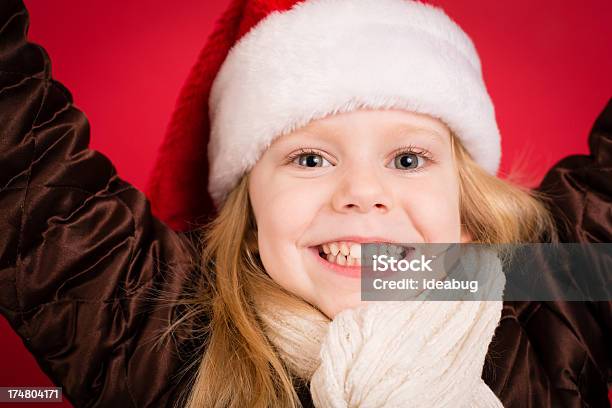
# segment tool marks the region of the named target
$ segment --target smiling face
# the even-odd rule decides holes
[[[452,150],[450,132],[444,123],[429,116],[398,110],[359,110],[326,117],[276,139],[252,169],[249,178],[249,195],[257,224],[259,253],[267,273],[281,286],[321,309],[331,319],[340,311],[360,304],[360,283],[356,255],[357,243],[384,242],[413,243],[440,243],[463,242],[469,239],[462,234],[459,203],[459,181]]]

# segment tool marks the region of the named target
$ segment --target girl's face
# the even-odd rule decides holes
[[[249,180],[249,194],[258,228],[258,241],[260,256],[267,273],[281,286],[319,308],[331,318],[344,309],[358,306],[360,302],[359,267],[345,265],[354,262],[351,255],[330,262],[319,255],[324,244],[329,247],[346,245],[350,252],[351,244],[378,242],[417,243],[441,243],[464,242],[470,239],[461,232],[458,177],[452,152],[450,131],[443,122],[426,115],[397,110],[359,110],[326,117],[275,140],[252,169]]]

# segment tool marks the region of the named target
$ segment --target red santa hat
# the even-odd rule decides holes
[[[205,222],[222,204],[228,193],[253,166],[274,139],[314,120],[331,114],[363,108],[393,108],[428,114],[441,120],[457,135],[476,162],[492,174],[497,172],[501,154],[500,137],[492,102],[486,89],[477,52],[469,36],[439,8],[411,0],[234,0],[222,17],[201,53],[182,90],[148,185],[148,194],[155,214],[176,230],[186,230]]]

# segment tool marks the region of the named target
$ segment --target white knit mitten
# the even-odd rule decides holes
[[[481,378],[482,369],[489,344],[500,317],[502,301],[407,301],[403,302],[383,302],[341,312],[331,323],[320,352],[321,364],[311,380],[311,392],[316,406],[325,408],[354,407],[501,407],[501,403]]]

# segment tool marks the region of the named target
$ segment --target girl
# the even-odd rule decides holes
[[[41,48],[26,41],[27,13],[19,0],[8,0],[1,7],[0,53],[2,136],[0,309],[45,370],[75,406],[199,407],[302,406],[605,406],[610,369],[610,304],[515,302],[398,302],[360,304],[358,277],[359,244],[371,242],[460,242],[511,243],[547,240],[609,242],[610,236],[610,159],[612,105],[608,105],[591,133],[592,156],[567,158],[548,173],[541,189],[558,200],[559,207],[495,177],[500,155],[499,133],[474,46],[466,34],[439,9],[404,0],[235,1],[225,13],[188,80],[160,155],[150,188],[156,212],[167,224],[154,217],[143,194],[117,177],[111,162],[87,146],[89,131],[85,117],[72,104],[70,93],[51,77],[48,57]],[[214,217],[200,229],[192,226],[214,211]]]

